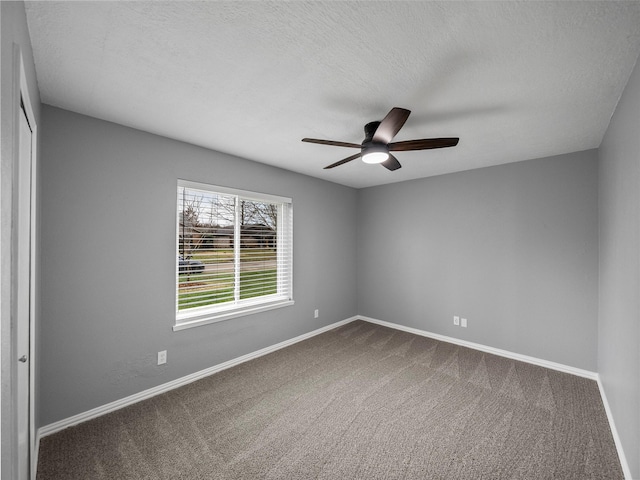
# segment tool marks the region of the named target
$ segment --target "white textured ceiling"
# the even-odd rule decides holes
[[[350,186],[363,187],[598,147],[640,51],[640,2],[332,2],[82,2],[26,2],[26,8],[42,101],[48,104]],[[422,138],[458,136],[461,140],[457,148],[396,153],[403,167],[395,172],[357,161],[326,171],[323,167],[358,151],[352,149],[302,143],[303,136],[361,143],[364,123],[381,119],[394,105],[412,110],[412,114],[394,141]]]

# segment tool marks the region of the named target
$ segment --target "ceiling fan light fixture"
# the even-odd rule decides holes
[[[371,164],[377,164],[382,163],[389,158],[389,154],[384,152],[372,152],[366,154],[362,156],[362,160],[366,163]]]
[[[386,145],[377,145],[373,144],[363,148],[362,156],[362,160],[366,163],[371,164],[377,164],[385,162],[389,157],[388,149]]]

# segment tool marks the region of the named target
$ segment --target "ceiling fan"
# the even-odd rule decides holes
[[[302,138],[303,142],[354,148],[360,148],[360,152],[325,167],[323,169],[330,169],[346,163],[361,157],[365,163],[379,163],[391,171],[401,168],[401,163],[389,152],[396,151],[406,151],[432,149],[450,147],[457,145],[460,138],[441,138],[423,139],[394,142],[390,142],[403,126],[410,114],[410,110],[394,107],[390,111],[382,121],[376,121],[366,124],[364,128],[365,138],[361,144],[309,138]]]

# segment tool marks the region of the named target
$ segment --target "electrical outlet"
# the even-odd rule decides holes
[[[454,316],[453,319],[453,324],[457,326],[460,324],[460,317],[458,316]]]
[[[159,365],[166,364],[167,360],[167,351],[166,350],[158,352],[157,360],[157,364]]]
[[[467,326],[467,320],[466,318],[462,318],[460,319],[461,325],[461,327],[466,328]]]
[[[316,309],[314,311],[314,318],[318,318],[319,316],[319,311],[320,310]]]

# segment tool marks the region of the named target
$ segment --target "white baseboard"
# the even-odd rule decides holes
[[[69,427],[79,424],[125,407],[188,384],[234,366],[273,352],[359,319],[355,316],[276,344],[194,373],[124,398],[39,428],[36,434],[36,445],[39,446],[40,439]]]
[[[40,435],[37,430],[34,441],[34,445],[32,454],[33,456],[31,459],[31,480],[36,480],[37,474],[38,459],[39,451],[40,439]]]
[[[471,342],[426,331],[376,319],[364,316],[358,316],[359,319],[376,324],[418,335],[423,336],[473,349],[535,365],[570,374],[595,380],[598,380],[598,373],[573,367],[541,359]]]
[[[613,417],[605,392],[604,387],[598,374],[597,382],[602,400],[616,448],[622,468],[624,476],[626,480],[633,480],[629,466],[625,456],[621,441],[617,431]]]

